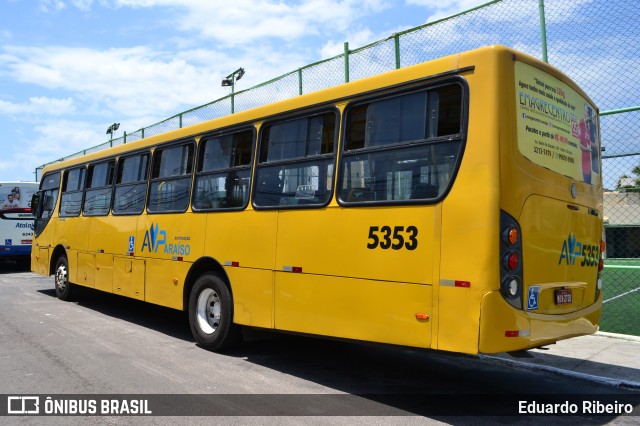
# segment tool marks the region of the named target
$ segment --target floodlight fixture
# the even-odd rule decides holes
[[[235,109],[234,101],[235,83],[239,80],[244,76],[245,72],[244,68],[240,67],[226,77],[222,79],[221,84],[222,87],[231,87],[231,113],[234,113]]]
[[[114,123],[110,126],[109,126],[106,132],[106,134],[111,134],[112,136],[114,132],[119,128],[120,124],[121,123]]]

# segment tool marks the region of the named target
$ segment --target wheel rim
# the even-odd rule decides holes
[[[68,285],[67,278],[67,273],[66,266],[63,264],[58,266],[55,277],[55,283],[56,289],[59,293],[63,293]]]
[[[200,329],[207,334],[213,334],[218,328],[220,324],[221,313],[220,298],[218,294],[212,289],[204,289],[198,297],[197,306],[197,321]]]

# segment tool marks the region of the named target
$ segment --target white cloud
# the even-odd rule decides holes
[[[27,103],[15,103],[3,100],[0,99],[0,114],[24,114],[31,115],[35,114],[56,115],[61,115],[73,113],[75,110],[75,106],[72,98],[58,99],[46,97],[31,97]]]
[[[349,48],[351,49],[363,46],[382,38],[375,34],[370,29],[362,29],[362,30],[349,34],[345,37],[349,42]],[[333,41],[331,40],[324,44],[320,51],[322,59],[336,56],[344,53],[344,41]]]
[[[25,165],[27,169],[32,171],[46,161],[54,161],[64,156],[76,153],[105,141],[104,129],[97,129],[92,125],[84,121],[62,120],[52,120],[33,126],[29,144],[14,155],[16,162]]]
[[[0,170],[5,180],[35,180],[35,169],[43,164],[80,151],[105,141],[103,130],[99,131],[87,122],[58,119],[45,121],[41,120],[36,124],[29,127],[28,143],[22,143],[18,141],[6,140],[4,155],[0,162]],[[10,161],[5,160],[10,157]]]
[[[416,6],[424,7],[428,10],[430,14],[424,22],[431,22],[448,17],[454,14],[459,13],[484,4],[488,2],[488,0],[406,0],[406,4]]]
[[[220,86],[220,79],[242,65],[248,72],[236,89],[242,90],[295,69],[292,64],[304,65],[309,60],[298,52],[276,52],[268,45],[258,45],[234,55],[232,60],[226,53],[202,49],[184,50],[173,55],[143,47],[98,50],[83,48],[6,46],[0,60],[3,65],[0,72],[19,83],[35,85],[51,90],[61,90],[72,94],[77,104],[83,104],[82,113],[126,117],[154,116],[160,119],[228,95],[228,91]],[[6,111],[19,109],[19,105],[4,103],[0,109]]]
[[[7,46],[3,57],[5,64],[5,73],[18,82],[37,85],[49,89],[60,89],[75,93],[80,100],[101,104],[104,109],[132,116],[173,111],[176,105],[202,103],[211,98],[203,94],[202,88],[213,85],[213,77],[210,70],[199,68],[179,58],[172,57],[145,47],[102,50],[104,51],[82,48],[54,47],[31,47]]]
[[[279,39],[288,41],[320,34],[328,35],[348,31],[353,23],[361,20],[370,13],[380,11],[392,6],[391,2],[384,0],[307,0],[292,2],[277,0],[244,0],[224,1],[180,0],[100,0],[101,5],[117,8],[150,8],[165,7],[177,10],[170,24],[181,30],[201,37],[215,39],[229,46],[240,46],[269,39]],[[67,7],[66,3],[60,0],[41,0],[41,8],[47,10]],[[94,3],[92,0],[73,0],[67,3],[83,11],[88,11]]]
[[[72,4],[77,8],[81,10],[86,12],[90,10],[93,2],[93,0],[72,0]]]
[[[67,7],[63,0],[39,0],[39,8],[41,12],[47,13],[51,13],[59,11]]]

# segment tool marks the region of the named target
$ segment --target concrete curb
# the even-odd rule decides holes
[[[640,343],[640,336],[637,336],[621,334],[605,332],[603,332],[599,331],[595,333],[595,336],[599,336],[607,338],[617,339],[631,341]]]
[[[510,359],[497,356],[479,354],[479,358],[493,360],[534,370],[542,370],[565,376],[577,378],[611,386],[616,387],[633,390],[640,390],[640,382],[617,379],[610,378],[572,371],[546,365],[531,363],[524,361]]]

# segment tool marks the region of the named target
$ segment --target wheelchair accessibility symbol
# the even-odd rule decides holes
[[[538,309],[538,302],[539,296],[540,286],[531,286],[528,290],[527,306],[527,310],[534,310]]]

